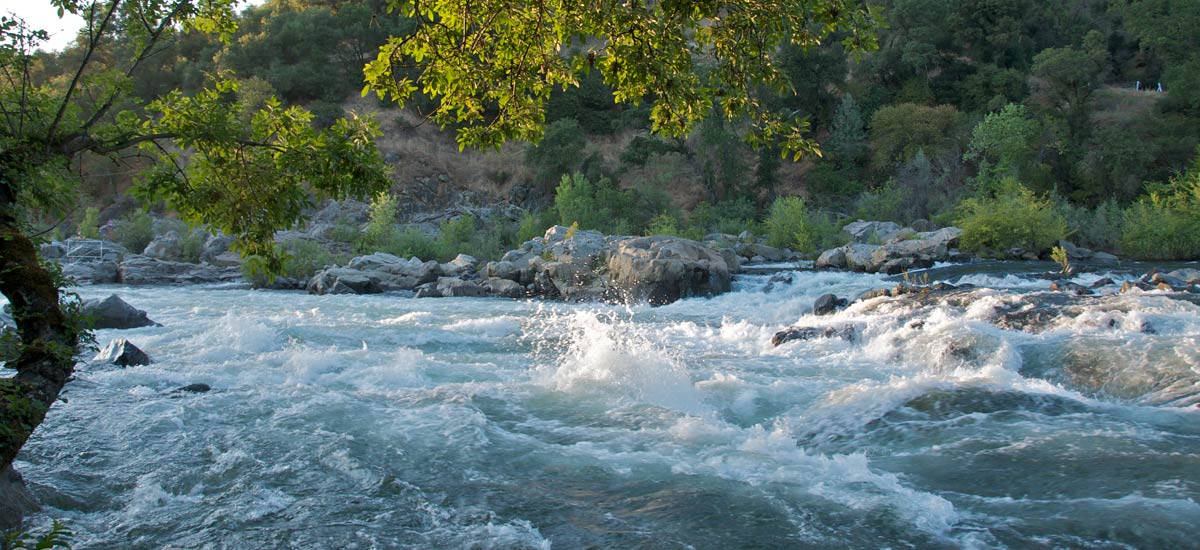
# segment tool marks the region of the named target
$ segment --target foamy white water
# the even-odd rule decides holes
[[[1192,546],[1200,535],[1200,307],[1151,292],[1122,295],[1035,334],[999,328],[988,313],[1046,284],[1018,273],[953,274],[953,280],[988,286],[965,304],[867,301],[825,318],[807,315],[816,296],[830,292],[846,297],[896,282],[877,275],[796,272],[788,284],[748,275],[727,295],[655,308],[470,299],[418,300],[393,296],[323,296],[226,288],[83,287],[86,298],[115,292],[165,326],[96,333],[100,343],[126,337],[156,359],[149,367],[84,366],[16,463],[46,507],[33,521],[64,520],[77,534],[74,548],[1029,548],[1163,548]],[[771,335],[790,325],[855,327],[855,339],[820,338],[772,347]],[[193,382],[212,386],[207,394],[171,392]]]

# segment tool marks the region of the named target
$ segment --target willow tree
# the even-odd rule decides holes
[[[235,246],[245,257],[267,270],[277,269],[284,258],[271,240],[276,230],[297,223],[315,197],[369,196],[387,186],[386,170],[373,143],[378,131],[369,120],[349,117],[320,132],[311,127],[311,115],[300,108],[284,108],[273,99],[249,118],[237,100],[237,82],[223,75],[214,76],[210,87],[189,97],[175,91],[145,105],[138,105],[129,94],[131,80],[145,70],[146,61],[166,49],[172,37],[186,29],[229,35],[234,29],[233,0],[50,0],[60,11],[82,15],[86,23],[77,40],[76,64],[62,81],[40,82],[35,79],[37,60],[32,51],[48,36],[12,17],[0,18],[0,290],[11,304],[17,350],[5,363],[16,374],[0,380],[0,468],[8,466],[55,400],[72,373],[78,347],[87,330],[62,294],[62,283],[54,267],[40,260],[31,231],[31,219],[63,212],[79,178],[69,169],[85,155],[105,155],[119,162],[138,156],[140,166],[150,166],[140,175],[139,192],[154,200],[165,200],[188,221],[207,224],[235,236]],[[105,52],[117,39],[131,46],[132,56],[115,64]]]
[[[439,102],[429,117],[444,127],[455,126],[460,146],[495,146],[512,137],[536,142],[542,134],[545,104],[554,88],[578,87],[580,74],[596,69],[613,91],[614,102],[651,102],[652,131],[666,135],[683,136],[717,107],[727,118],[751,121],[751,140],[760,145],[769,143],[798,158],[802,153],[819,152],[814,141],[806,134],[807,122],[787,113],[771,112],[758,97],[761,91],[780,93],[794,88],[778,64],[782,44],[811,48],[832,36],[840,37],[847,50],[856,52],[874,48],[878,13],[861,0],[432,0],[389,0],[389,8],[419,22],[414,34],[391,38],[367,67],[364,94],[374,91],[403,103],[419,91]]]

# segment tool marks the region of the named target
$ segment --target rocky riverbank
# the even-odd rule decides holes
[[[343,294],[406,293],[415,297],[499,297],[665,304],[690,296],[712,296],[729,290],[731,278],[747,266],[766,263],[794,262],[798,265],[807,258],[792,251],[771,246],[748,231],[738,235],[710,234],[700,241],[671,236],[638,237],[605,235],[598,232],[555,226],[494,261],[483,262],[463,253],[447,263],[413,257],[405,259],[379,251],[321,267],[310,275],[253,281],[255,286],[306,291],[315,294]],[[244,281],[238,255],[229,249],[232,238],[220,234],[203,239],[198,263],[179,261],[183,256],[180,234],[170,230],[156,236],[140,253],[133,253],[109,240],[71,239],[42,246],[44,257],[62,262],[63,274],[82,284],[169,285]],[[842,269],[860,272],[894,274],[930,267],[939,262],[968,262],[974,259],[959,249],[960,228],[921,226],[922,231],[888,222],[858,220],[843,227],[846,244],[820,253],[812,264],[816,269]],[[325,250],[348,250],[346,243],[332,240],[335,225],[330,223],[342,210],[325,215],[335,203],[321,212],[307,231],[280,231],[278,241],[285,244],[303,240]],[[1070,261],[1116,261],[1117,257],[1060,242]],[[1009,258],[1030,260],[1047,259],[1049,251],[1013,250],[1006,252]]]

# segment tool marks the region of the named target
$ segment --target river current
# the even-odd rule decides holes
[[[154,357],[154,365],[127,368],[85,363],[15,464],[44,506],[33,525],[61,519],[74,531],[73,548],[521,549],[948,548],[1193,548],[1200,536],[1200,306],[1152,292],[1129,292],[1035,333],[1004,329],[986,321],[984,312],[1015,296],[1044,291],[1048,283],[1013,269],[975,273],[942,269],[932,277],[984,286],[966,306],[873,299],[819,319],[808,312],[821,293],[852,297],[868,289],[896,286],[895,277],[797,270],[788,282],[770,282],[767,274],[739,276],[733,292],[710,299],[689,299],[659,308],[470,298],[412,299],[402,296],[322,296],[227,287],[82,287],[84,298],[117,294],[164,326],[95,333],[100,345],[125,337]],[[857,338],[817,338],[771,346],[772,334],[788,325],[821,326],[856,326]],[[195,382],[212,386],[206,394],[172,391]],[[1085,285],[1108,273],[1080,275]]]

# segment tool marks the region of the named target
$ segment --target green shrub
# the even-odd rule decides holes
[[[152,217],[146,212],[140,210],[131,213],[117,224],[114,231],[117,242],[131,252],[140,254],[154,238],[153,221]]]
[[[1055,207],[1066,220],[1069,238],[1074,244],[1092,249],[1114,251],[1118,249],[1122,237],[1124,221],[1124,211],[1115,199],[1111,199],[1092,208],[1074,205],[1061,198],[1055,198]]]
[[[552,209],[545,209],[534,213],[526,213],[519,222],[515,237],[514,244],[518,245],[536,237],[542,236],[548,228],[557,223],[558,220],[556,211]]]
[[[393,238],[383,250],[398,257],[407,258],[416,257],[423,260],[438,259],[438,249],[435,239],[419,229],[414,227],[410,227],[400,231],[395,232]]]
[[[99,209],[95,207],[90,207],[85,210],[83,219],[79,222],[78,234],[84,238],[95,239],[99,239]]]
[[[771,246],[789,248],[798,252],[813,252],[841,244],[840,229],[831,215],[821,212],[810,211],[800,197],[781,197],[772,204],[765,222],[765,229],[768,242]]]
[[[1188,260],[1200,257],[1200,157],[1199,155],[1188,172],[1172,178],[1165,184],[1153,184],[1149,186],[1146,195],[1125,210],[1120,247],[1124,254],[1142,259],[1155,260]]]
[[[390,247],[394,246],[399,237],[399,231],[395,225],[397,206],[395,197],[386,192],[382,192],[370,201],[369,221],[361,236],[356,240],[354,248],[356,252],[366,254],[378,251],[385,251]]]
[[[337,219],[329,237],[335,241],[345,243],[354,243],[362,237],[362,231],[350,221],[343,219]]]
[[[290,257],[285,263],[284,270],[287,276],[299,279],[306,279],[311,277],[326,266],[345,263],[348,259],[343,255],[335,254],[319,242],[307,239],[295,239],[287,243],[284,247]]]
[[[204,245],[209,235],[207,231],[197,228],[183,233],[181,244],[181,261],[193,263],[199,263],[203,251]]]
[[[866,220],[893,221],[903,219],[902,206],[906,201],[906,193],[890,180],[887,184],[865,192],[859,196],[857,209],[854,218]]]
[[[582,174],[577,173],[572,176],[563,176],[555,194],[555,208],[559,215],[559,223],[566,226],[578,221],[580,228],[600,231],[606,234],[633,234],[642,233],[654,217],[662,213],[671,211],[670,199],[663,191],[650,188],[620,189],[607,178],[601,178],[595,183]]]
[[[1145,260],[1185,260],[1200,257],[1200,218],[1188,211],[1147,200],[1136,202],[1126,209],[1123,217],[1124,229],[1120,241],[1120,249],[1123,255]]]
[[[961,247],[965,250],[982,256],[997,257],[1013,247],[1036,253],[1047,249],[1065,236],[1067,231],[1066,221],[1060,213],[1055,210],[1051,201],[1034,193],[1009,177],[1000,186],[995,196],[973,197],[960,202],[956,224],[964,231],[960,237]]]

